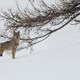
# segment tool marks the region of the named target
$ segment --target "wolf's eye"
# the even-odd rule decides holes
[[[15,37],[18,38],[18,37],[19,36]]]

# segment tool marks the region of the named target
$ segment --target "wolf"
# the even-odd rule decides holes
[[[12,59],[15,59],[15,56],[16,50],[19,45],[20,36],[20,32],[19,31],[17,32],[13,31],[13,36],[11,40],[9,41],[5,41],[7,42],[0,43],[0,56],[3,56],[3,52],[6,51],[7,51],[11,50],[12,52]]]

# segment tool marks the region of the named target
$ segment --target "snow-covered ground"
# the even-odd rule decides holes
[[[54,49],[43,51],[37,52],[34,54],[19,56],[18,56],[16,60],[8,59],[4,59],[0,61],[0,80],[80,80],[80,53],[79,49],[80,51],[80,46],[76,46],[78,45],[74,46],[70,46],[62,48]],[[21,53],[20,54],[24,53],[24,51]]]
[[[0,57],[0,80],[80,80],[80,33],[79,26],[76,25],[72,26],[70,24],[66,26],[66,27],[59,31],[53,34],[47,39],[44,41],[40,43],[35,45],[34,47],[34,51],[31,55],[28,50],[25,50],[25,49],[16,53],[16,58],[14,61],[11,57],[11,55],[4,54],[4,56],[2,57]],[[10,0],[2,0],[4,1],[4,5],[5,5],[7,1],[9,1]]]
[[[80,80],[80,44],[74,44],[76,45],[71,45],[63,47],[56,48],[52,49],[48,49],[40,51],[35,51],[35,53],[33,54],[28,54],[27,51],[24,50],[18,53],[17,52],[17,56],[15,60],[13,60],[12,61],[11,56],[5,56],[2,58],[0,58],[0,80]]]

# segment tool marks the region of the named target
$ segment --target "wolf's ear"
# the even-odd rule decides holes
[[[17,34],[16,33],[13,29],[13,34]]]
[[[20,34],[20,31],[16,32],[19,34]]]

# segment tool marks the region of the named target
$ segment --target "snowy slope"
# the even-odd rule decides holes
[[[20,52],[20,56],[19,54],[15,60],[10,59],[9,57],[6,59],[2,58],[0,62],[0,80],[80,80],[80,45],[72,45],[74,46],[69,46],[58,48],[52,49],[36,52],[33,54],[29,54],[25,55],[23,54],[22,56],[22,53],[25,53],[26,54],[26,51],[24,50]]]
[[[5,54],[7,52],[4,52],[4,55],[3,57],[0,57],[0,80],[80,80],[80,31],[78,26],[77,25],[71,26],[70,24],[66,26],[66,27],[59,31],[51,35],[49,38],[42,42],[34,46],[34,53],[30,54],[28,50],[25,50],[25,49],[16,53],[16,59],[14,60],[11,59],[11,55],[9,55]],[[3,5],[10,6],[5,3],[9,0],[3,0],[0,5],[0,8]],[[12,2],[7,3],[9,4]],[[21,4],[22,2],[22,0],[21,0]],[[2,7],[5,8],[5,6]],[[1,22],[0,24],[2,25]],[[10,0],[12,1],[14,0]],[[25,1],[27,0],[23,0]]]
[[[23,50],[19,52],[15,53],[18,55],[16,55],[16,59],[14,60],[11,59],[11,55],[9,55],[3,54],[5,55],[1,58],[0,59],[0,80],[80,80],[80,43],[79,39],[80,37],[78,28],[74,27],[76,26],[71,26],[69,25],[70,28],[67,28],[68,26],[63,29],[55,34],[56,35],[51,35],[51,37],[46,40],[45,41],[34,46],[34,53],[32,54],[28,54],[30,53],[26,51],[28,50]],[[66,32],[67,34],[65,34]],[[66,37],[64,36],[66,35]],[[62,37],[59,37],[60,36]]]

